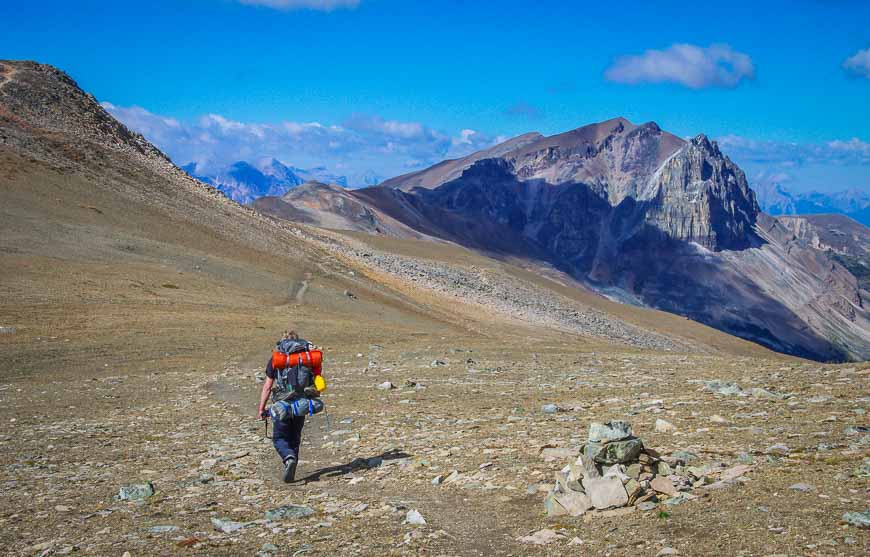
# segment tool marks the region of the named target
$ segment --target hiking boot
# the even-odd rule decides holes
[[[297,464],[297,460],[293,457],[288,457],[284,462],[284,467],[283,480],[286,484],[294,481]]]

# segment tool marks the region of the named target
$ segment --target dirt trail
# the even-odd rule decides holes
[[[512,530],[497,516],[505,510],[506,502],[491,498],[469,498],[460,493],[439,490],[427,481],[423,486],[396,481],[387,488],[369,481],[349,484],[355,478],[365,478],[419,456],[398,448],[387,451],[369,451],[350,448],[324,448],[324,442],[333,438],[332,434],[348,427],[340,404],[329,403],[326,413],[306,419],[296,483],[287,484],[282,481],[280,461],[268,440],[264,436],[261,448],[257,450],[257,475],[271,489],[286,492],[290,498],[303,497],[313,491],[327,490],[331,494],[354,500],[378,501],[381,505],[392,506],[402,509],[425,509],[425,518],[445,533],[455,555],[512,555],[523,548],[516,543]],[[259,385],[240,388],[225,381],[208,384],[208,389],[218,399],[227,403],[243,417],[253,416],[259,394]],[[528,501],[509,501],[512,511],[530,515],[527,520],[532,521],[538,516],[537,500],[529,496]],[[370,469],[365,462],[381,458],[383,465]],[[268,428],[261,428],[264,434],[273,435],[271,422]],[[256,367],[258,360],[250,359],[245,367]]]
[[[300,304],[304,303],[305,295],[309,287],[309,282],[312,278],[311,273],[305,273],[305,279],[299,282],[298,281],[298,286],[294,282],[295,293],[291,297],[296,303]]]

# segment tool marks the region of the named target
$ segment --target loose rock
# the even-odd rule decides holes
[[[566,539],[566,537],[550,529],[542,529],[532,534],[518,538],[521,543],[536,545],[547,545],[554,542]]]
[[[146,499],[154,495],[155,491],[152,482],[148,482],[143,484],[136,484],[120,488],[119,492],[115,499],[121,501],[137,501]]]

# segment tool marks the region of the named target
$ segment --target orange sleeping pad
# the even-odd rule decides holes
[[[294,354],[286,354],[279,352],[273,352],[272,357],[272,367],[275,369],[282,369],[299,365],[309,367],[314,371],[314,375],[319,375],[321,371],[322,361],[322,350],[311,350],[311,351],[292,353]]]

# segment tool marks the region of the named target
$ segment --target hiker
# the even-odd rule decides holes
[[[325,383],[321,376],[322,352],[313,348],[309,342],[300,338],[295,331],[287,331],[276,344],[276,348],[266,365],[265,372],[267,377],[264,383],[257,412],[258,418],[264,420],[273,419],[273,444],[283,463],[283,480],[288,483],[294,481],[299,457],[299,451],[306,414],[311,415],[323,410],[323,404],[319,399],[320,391],[325,389]],[[271,395],[272,402],[267,412],[266,405]]]

